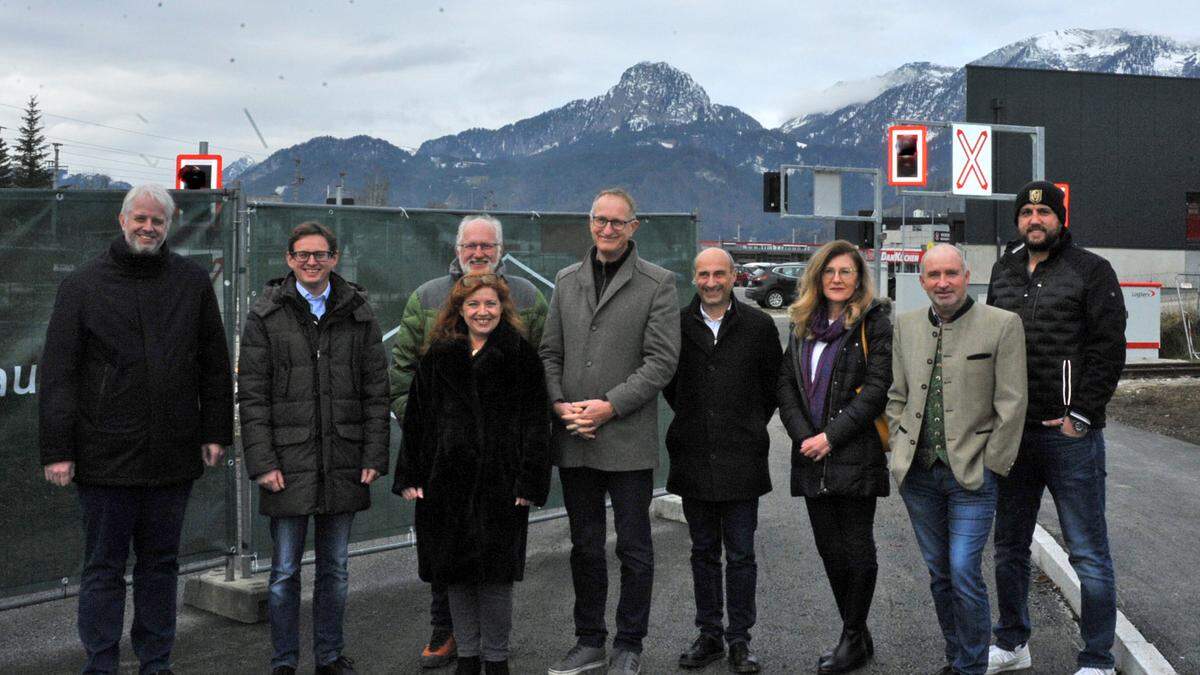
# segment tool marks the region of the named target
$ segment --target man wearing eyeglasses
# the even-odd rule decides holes
[[[310,516],[315,524],[316,567],[313,638],[314,665],[318,674],[353,673],[353,661],[342,653],[344,645],[342,627],[347,595],[349,535],[355,512],[370,508],[369,484],[387,471],[389,432],[386,360],[380,329],[363,289],[333,272],[339,258],[337,236],[321,223],[305,222],[292,229],[285,258],[291,274],[268,282],[248,314],[241,343],[238,396],[246,472],[260,487],[260,512],[268,517],[274,544],[267,610],[273,642],[273,675],[295,674],[298,662],[301,565]]]
[[[478,214],[465,216],[459,223],[456,240],[456,257],[450,264],[448,274],[425,282],[412,293],[405,307],[391,351],[392,356],[389,371],[391,410],[402,428],[409,390],[416,368],[416,364],[439,313],[455,284],[464,274],[492,272],[504,277],[510,289],[510,295],[526,329],[529,342],[536,347],[540,342],[546,318],[548,305],[544,296],[529,280],[509,275],[501,259],[503,252],[503,229],[500,220],[487,215]],[[423,668],[437,668],[453,663],[457,655],[446,587],[435,583],[432,587],[431,613],[432,635],[419,656]]]
[[[617,609],[614,652],[607,664],[609,673],[633,675],[641,671],[642,642],[647,632],[653,576],[653,549],[648,511],[653,487],[653,470],[658,464],[658,394],[673,377],[679,356],[680,322],[674,274],[639,257],[632,236],[639,226],[632,197],[622,189],[600,191],[592,204],[589,226],[594,245],[583,260],[558,272],[540,352],[546,370],[547,386],[557,421],[552,439],[553,462],[558,465],[572,541],[571,566],[575,598],[574,616],[577,644],[549,668],[548,675],[571,675],[606,667],[607,630],[605,616],[607,589],[605,496],[611,497],[621,569],[621,591]]]

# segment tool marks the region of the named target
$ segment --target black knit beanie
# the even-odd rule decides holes
[[[1033,181],[1024,186],[1016,197],[1014,205],[1014,223],[1017,222],[1019,213],[1022,207],[1027,204],[1043,204],[1049,207],[1057,216],[1060,224],[1065,224],[1066,216],[1063,191],[1051,182],[1043,181]]]

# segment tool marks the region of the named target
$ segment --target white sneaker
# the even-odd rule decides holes
[[[1116,673],[1115,669],[1106,669],[1091,667],[1086,667],[1078,670],[1075,675],[1115,675]]]
[[[995,645],[989,647],[987,675],[993,675],[997,673],[1031,668],[1031,655],[1027,644],[1023,644],[1011,651],[1005,650]]]

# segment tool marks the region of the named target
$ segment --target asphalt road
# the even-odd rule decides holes
[[[817,656],[836,641],[840,628],[801,500],[787,496],[789,442],[777,418],[772,424],[772,475],[777,489],[761,500],[758,540],[759,574],[758,623],[753,632],[753,647],[763,660],[765,672],[792,673],[813,671]],[[416,578],[415,550],[407,549],[351,559],[350,597],[346,618],[346,650],[364,673],[419,673],[418,652],[428,636],[428,587]],[[864,673],[932,673],[942,666],[942,642],[928,591],[928,578],[901,501],[894,495],[880,502],[876,525],[881,570],[871,620],[878,655]],[[544,673],[546,666],[574,643],[567,522],[560,519],[531,526],[526,580],[516,586],[512,664],[514,673]],[[695,636],[688,539],[685,525],[656,519],[653,528],[656,550],[656,574],[650,634],[645,643],[644,673],[675,672],[677,656]],[[83,662],[75,631],[76,600],[70,599],[0,613],[0,662],[5,673],[76,673]],[[268,625],[243,625],[189,607],[181,609],[175,659],[177,673],[266,673],[271,654]],[[1051,583],[1036,583],[1031,608],[1037,628],[1032,643],[1036,673],[1073,672],[1078,630],[1069,610]],[[312,668],[310,611],[312,567],[306,569],[301,668]],[[610,535],[609,617],[615,608],[618,572]],[[136,662],[126,637],[122,647],[123,672],[136,672]],[[719,662],[703,672],[727,672]],[[133,609],[126,611],[126,636]]]

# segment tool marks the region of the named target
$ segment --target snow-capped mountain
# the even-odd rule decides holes
[[[1096,30],[1071,29],[1044,33],[998,49],[973,62],[978,65],[1181,77],[1200,77],[1200,44],[1183,42],[1162,36],[1129,32],[1117,29]]]
[[[255,165],[255,161],[249,156],[244,156],[231,163],[225,165],[222,172],[222,182],[227,183],[237,179],[248,170]]]
[[[974,61],[971,65],[1184,77],[1200,77],[1200,44],[1183,42],[1162,36],[1141,34],[1114,29],[1096,30],[1070,29],[1040,34],[995,50]],[[854,147],[864,144],[877,144],[887,120],[904,118],[962,120],[964,115],[966,74],[965,67],[954,69],[927,63],[913,63],[896,70],[908,73],[897,84],[868,101],[852,104],[832,112],[801,116],[785,122],[780,128],[806,143],[824,143]]]
[[[482,160],[533,155],[575,142],[589,134],[633,131],[696,124],[711,124],[737,131],[755,131],[762,128],[758,122],[736,108],[713,104],[705,91],[687,74],[665,63],[641,62],[627,69],[616,85],[599,97],[572,101],[561,107],[495,130],[476,129],[428,141],[419,148],[418,154]]]
[[[632,187],[644,211],[700,211],[704,237],[729,236],[737,224],[759,224],[753,235],[762,238],[789,236],[793,222],[762,214],[760,173],[786,163],[875,166],[882,162],[882,132],[889,119],[964,119],[966,68],[922,62],[909,63],[864,82],[839,83],[830,88],[829,100],[852,100],[845,92],[853,90],[864,98],[833,110],[800,116],[769,130],[735,107],[715,104],[689,75],[665,63],[642,62],[624,71],[616,85],[594,98],[578,100],[494,130],[476,129],[427,141],[414,154],[379,139],[362,136],[346,139],[320,137],[278,152],[241,174],[250,195],[283,194],[286,200],[319,201],[344,170],[349,188],[363,192],[368,182],[385,183],[390,204],[509,210],[583,210],[595,189],[613,184]],[[1200,45],[1126,31],[1076,29],[1044,33],[990,52],[972,63],[981,65],[1191,77],[1200,77]],[[296,158],[305,181],[295,184]]]

